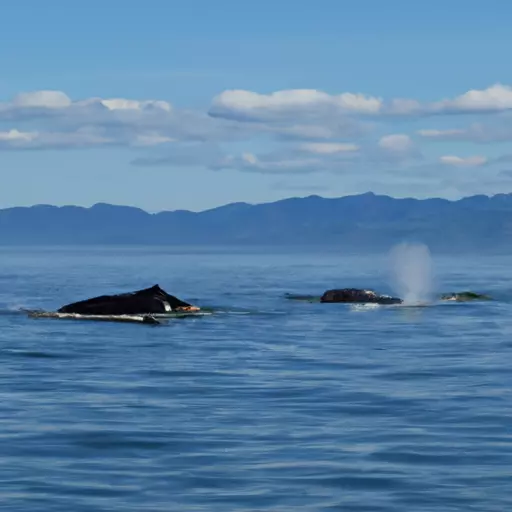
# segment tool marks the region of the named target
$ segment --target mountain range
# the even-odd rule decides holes
[[[500,253],[512,251],[512,194],[498,194],[493,196],[477,195],[453,201],[436,198],[427,199],[395,198],[370,193],[334,198],[325,198],[314,195],[301,198],[292,198],[261,204],[234,203],[200,212],[181,210],[150,213],[135,207],[113,205],[100,203],[90,207],[37,205],[30,207],[14,207],[0,210],[0,245],[231,245],[334,246],[349,252],[387,250],[391,245],[405,241],[426,243],[432,250],[451,253],[465,251]]]

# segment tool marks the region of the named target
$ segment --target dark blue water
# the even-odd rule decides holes
[[[368,286],[391,292],[382,274],[382,262],[375,258],[345,258],[338,254],[273,254],[268,251],[199,251],[150,249],[82,250],[71,249],[31,250],[1,249],[0,278],[0,509],[11,511],[123,511],[219,511],[346,511],[391,512],[506,511],[512,509],[512,271],[508,258],[434,259],[439,291],[471,289],[491,293],[500,300],[485,303],[446,304],[416,309],[389,307],[355,309],[342,305],[323,305],[285,300],[284,293],[320,293],[333,286]],[[174,320],[164,327],[25,318],[15,311],[20,307],[54,309],[67,302],[103,293],[127,291],[157,283],[184,299],[219,310],[210,317]]]

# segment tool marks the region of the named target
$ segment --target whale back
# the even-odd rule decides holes
[[[103,295],[65,305],[58,310],[59,313],[71,313],[87,315],[129,315],[147,313],[163,313],[170,312],[179,307],[186,307],[191,305],[167,293],[158,284],[149,288],[138,290],[133,292],[111,295]]]
[[[326,303],[368,303],[391,304],[403,302],[399,299],[385,295],[380,295],[372,290],[368,290],[352,288],[345,288],[343,289],[337,289],[327,290],[321,297],[320,301]]]

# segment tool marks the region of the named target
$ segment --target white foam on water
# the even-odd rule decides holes
[[[14,303],[16,304],[11,304],[7,305],[6,310],[10,312],[19,312],[19,311],[24,309],[27,307],[26,305],[21,303],[19,304]]]
[[[430,252],[428,248],[425,244],[415,244],[403,243],[397,245],[391,249],[389,255],[391,279],[391,285],[399,297],[403,299],[403,305],[424,305],[432,301],[432,297],[434,285],[434,280],[432,260]]]
[[[352,304],[349,308],[353,311],[363,312],[373,310],[379,308],[380,308],[380,304],[376,303],[364,303],[360,304]]]

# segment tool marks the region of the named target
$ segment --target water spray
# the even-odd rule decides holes
[[[416,244],[402,243],[392,248],[389,255],[390,259],[392,286],[394,290],[403,300],[403,305],[419,305],[431,302],[434,282],[432,264],[432,259],[428,247],[423,244]]]

